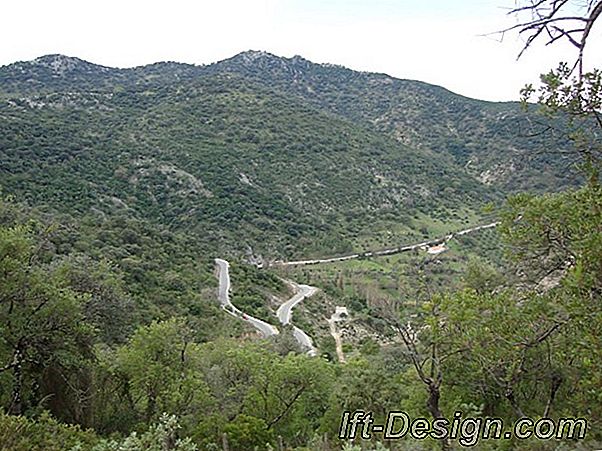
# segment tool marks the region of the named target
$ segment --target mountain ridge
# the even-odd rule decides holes
[[[326,63],[316,63],[300,55],[295,55],[291,57],[284,57],[262,50],[246,50],[238,53],[231,57],[211,63],[198,64],[167,60],[129,67],[109,66],[96,63],[81,58],[58,53],[42,55],[30,60],[17,61],[0,66],[0,73],[15,69],[22,70],[27,66],[39,66],[50,67],[57,63],[69,65],[71,69],[81,67],[100,72],[127,73],[143,73],[147,70],[154,73],[157,68],[178,68],[201,76],[205,70],[214,67],[226,66],[231,63],[242,63],[247,65],[263,60],[271,64],[278,63],[285,65],[289,64],[295,67],[308,68],[312,66],[317,66],[327,69],[333,69],[344,70],[354,74],[361,74],[372,77],[379,77],[406,82],[414,83],[442,89],[451,94],[468,99],[491,103],[514,103],[505,101],[498,102],[471,98],[452,91],[444,87],[423,81],[396,77],[386,73],[358,70],[340,64]]]
[[[105,215],[130,215],[202,234],[216,246],[260,247],[265,252],[288,256],[302,248],[310,250],[302,254],[346,251],[362,246],[361,238],[387,231],[410,233],[439,217],[439,221],[457,221],[464,214],[474,215],[481,204],[528,185],[542,190],[562,186],[562,173],[545,158],[536,165],[520,160],[540,144],[516,139],[514,121],[525,116],[515,104],[494,104],[465,98],[427,83],[395,79],[386,75],[356,72],[341,66],[316,64],[299,56],[283,58],[261,51],[248,51],[206,67],[167,62],[127,69],[113,69],[57,54],[0,68],[0,155],[5,163],[0,171],[0,185],[32,202],[80,214],[96,210]]]

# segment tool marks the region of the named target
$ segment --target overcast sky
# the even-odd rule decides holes
[[[5,0],[0,3],[0,65],[32,59],[45,54],[60,53],[108,66],[129,67],[167,60],[206,65],[246,50],[263,50],[285,57],[300,55],[315,62],[340,64],[353,69],[385,73],[400,78],[416,79],[440,85],[467,96],[489,100],[517,100],[519,89],[526,83],[537,81],[539,73],[554,67],[559,59],[569,60],[573,55],[568,47],[538,48],[516,61],[521,42],[516,35],[507,35],[501,43],[498,36],[482,36],[516,23],[516,19],[506,16],[507,9],[514,5],[514,0],[173,0],[166,1],[147,0]]]

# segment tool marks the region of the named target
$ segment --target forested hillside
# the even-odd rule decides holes
[[[411,233],[422,225],[411,221],[417,212],[428,220],[457,221],[480,210],[486,202],[523,187],[538,191],[570,185],[571,176],[565,164],[545,154],[551,138],[528,139],[515,135],[516,126],[530,128],[528,118],[517,104],[492,104],[463,98],[438,87],[309,62],[300,58],[285,59],[261,52],[247,52],[208,67],[163,63],[132,69],[111,69],[57,54],[0,68],[2,185],[5,191],[40,207],[103,218],[124,215],[192,233],[215,249],[245,252],[250,248],[270,258],[341,252],[359,247],[358,237],[367,226],[373,231],[374,218],[379,218],[385,230],[403,225],[399,233]]]
[[[338,431],[345,411],[370,411],[381,425],[389,412],[403,410],[412,418],[451,419],[458,410],[465,417],[500,418],[508,426],[521,417],[587,419],[587,436],[581,442],[564,438],[481,440],[476,449],[598,449],[602,440],[601,379],[602,208],[597,131],[582,104],[564,96],[575,81],[564,71],[550,75],[539,105],[523,110],[519,103],[492,103],[464,98],[437,86],[258,52],[247,52],[205,67],[166,62],[127,70],[103,67],[75,58],[53,55],[0,67],[0,450],[181,450],[309,450],[456,449],[466,444],[455,439],[385,440],[375,432],[370,440],[341,440]],[[294,294],[295,282],[315,285],[318,291],[296,307],[291,324],[280,324],[276,309]],[[240,314],[219,304],[216,256],[231,260],[231,297]],[[353,260],[288,268],[277,261],[330,256],[359,251]],[[411,252],[374,258],[363,251],[416,243]],[[267,339],[254,331],[248,314],[279,328]],[[308,353],[296,340],[295,326],[309,333],[318,352]],[[589,99],[599,107],[600,75],[589,77]],[[453,234],[486,220],[492,226],[475,234]],[[424,241],[438,238],[444,250],[435,253]],[[570,125],[575,133],[543,133]],[[342,307],[348,314],[332,319]]]
[[[458,175],[466,173],[485,184],[507,193],[525,190],[554,190],[573,182],[576,174],[570,158],[549,152],[569,147],[566,137],[542,132],[560,124],[524,112],[516,102],[497,103],[480,101],[455,94],[441,87],[417,81],[396,79],[387,75],[354,71],[340,66],[315,64],[299,56],[288,59],[280,58],[265,52],[249,51],[206,68],[209,73],[225,73],[241,74],[246,78],[278,89],[292,96],[298,96],[311,104],[360,124],[368,124],[374,129],[411,147],[445,156],[455,164]]]

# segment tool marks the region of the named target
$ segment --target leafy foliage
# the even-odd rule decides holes
[[[421,211],[429,217],[435,208],[462,205],[477,211],[479,204],[516,188],[556,189],[568,183],[554,161],[537,151],[558,144],[543,137],[517,140],[514,131],[525,117],[516,104],[498,105],[466,99],[434,86],[311,63],[301,58],[288,59],[250,52],[211,66],[199,67],[164,63],[130,70],[104,68],[73,58],[56,55],[0,68],[0,153],[3,163],[0,181],[6,190],[34,204],[99,220],[121,218],[164,226],[172,233],[183,232],[211,249],[247,251],[249,247],[259,255],[319,254],[351,250],[357,230],[373,225],[372,217],[390,218],[380,226],[384,231],[400,220],[409,220],[408,211]]]
[[[466,99],[429,85],[254,52],[210,66],[198,67],[167,63],[127,70],[111,69],[56,55],[0,68],[0,183],[17,199],[0,202],[0,404],[9,414],[0,414],[0,446],[9,449],[165,450],[284,448],[338,450],[337,430],[343,410],[370,409],[381,422],[389,410],[405,410],[413,416],[451,417],[458,406],[470,414],[501,417],[509,423],[521,416],[587,416],[592,440],[601,439],[600,353],[602,274],[602,199],[596,155],[599,143],[591,128],[599,108],[599,73],[574,81],[563,67],[545,77],[542,101],[554,127],[569,126],[569,136],[515,137],[516,125],[534,118],[514,104],[492,104]],[[453,240],[447,253],[433,258],[416,253],[300,270],[294,274],[323,288],[307,309],[325,325],[334,304],[348,304],[352,321],[380,332],[386,344],[364,335],[357,353],[347,341],[348,364],[302,354],[284,338],[261,342],[217,307],[213,259],[218,253],[257,261],[269,257],[347,252],[361,245],[385,246],[388,242],[447,233],[477,217],[477,206],[520,187],[554,190],[581,182],[561,173],[565,159],[538,152],[546,147],[573,155],[575,143],[587,171],[585,185],[553,194],[519,194],[504,204],[501,231],[512,265],[504,265],[499,235],[491,230]],[[244,310],[273,321],[267,298],[288,293],[280,278],[247,264],[232,263],[233,301]],[[404,448],[452,447],[454,442],[402,443]],[[558,443],[519,443],[533,449],[554,449]],[[319,351],[335,355],[330,334]]]

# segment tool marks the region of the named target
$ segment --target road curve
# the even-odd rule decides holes
[[[290,281],[284,281],[292,286],[297,293],[287,301],[280,305],[276,313],[277,316],[282,325],[286,325],[290,323],[292,315],[292,309],[300,302],[304,299],[311,296],[317,292],[317,288],[307,285],[303,285]],[[308,354],[312,356],[317,355],[317,352],[310,337],[302,330],[295,326],[293,326],[293,334],[298,343],[305,349],[308,349]]]
[[[295,326],[293,326],[293,335],[299,344],[301,345],[303,349],[307,349],[307,354],[310,356],[317,356],[317,351],[313,344],[312,339],[302,330]]]
[[[291,285],[296,292],[294,296],[284,303],[280,305],[276,313],[277,317],[283,325],[289,324],[292,314],[292,308],[296,306],[300,302],[304,299],[313,295],[317,290],[318,288],[307,285],[303,285],[290,281],[285,281]]]
[[[265,337],[279,334],[278,329],[274,326],[244,313],[234,306],[231,302],[229,297],[230,289],[229,264],[226,260],[216,258],[215,261],[219,270],[218,279],[219,277],[218,299],[224,311],[235,317],[248,322],[260,332]]]
[[[495,222],[465,229],[448,235],[444,237],[421,242],[416,244],[377,251],[373,251],[323,259],[316,259],[274,263],[275,265],[286,266],[305,265],[337,262],[366,257],[389,255],[448,242],[456,235],[460,236],[483,229],[496,227],[500,222]],[[229,296],[230,290],[229,264],[225,259],[216,258],[215,262],[219,269],[218,276],[219,282],[218,299],[223,310],[235,317],[248,322],[254,327],[265,337],[279,334],[278,329],[274,326],[244,313],[232,304]],[[304,299],[315,294],[318,288],[307,285],[303,285],[290,281],[286,281],[297,291],[295,295],[279,307],[276,314],[282,325],[290,324],[293,308]],[[296,339],[305,349],[309,349],[308,355],[316,355],[316,350],[310,337],[304,331],[293,325],[293,334]],[[340,361],[344,362],[340,337],[336,329],[334,315],[328,321],[337,346],[337,353]]]

